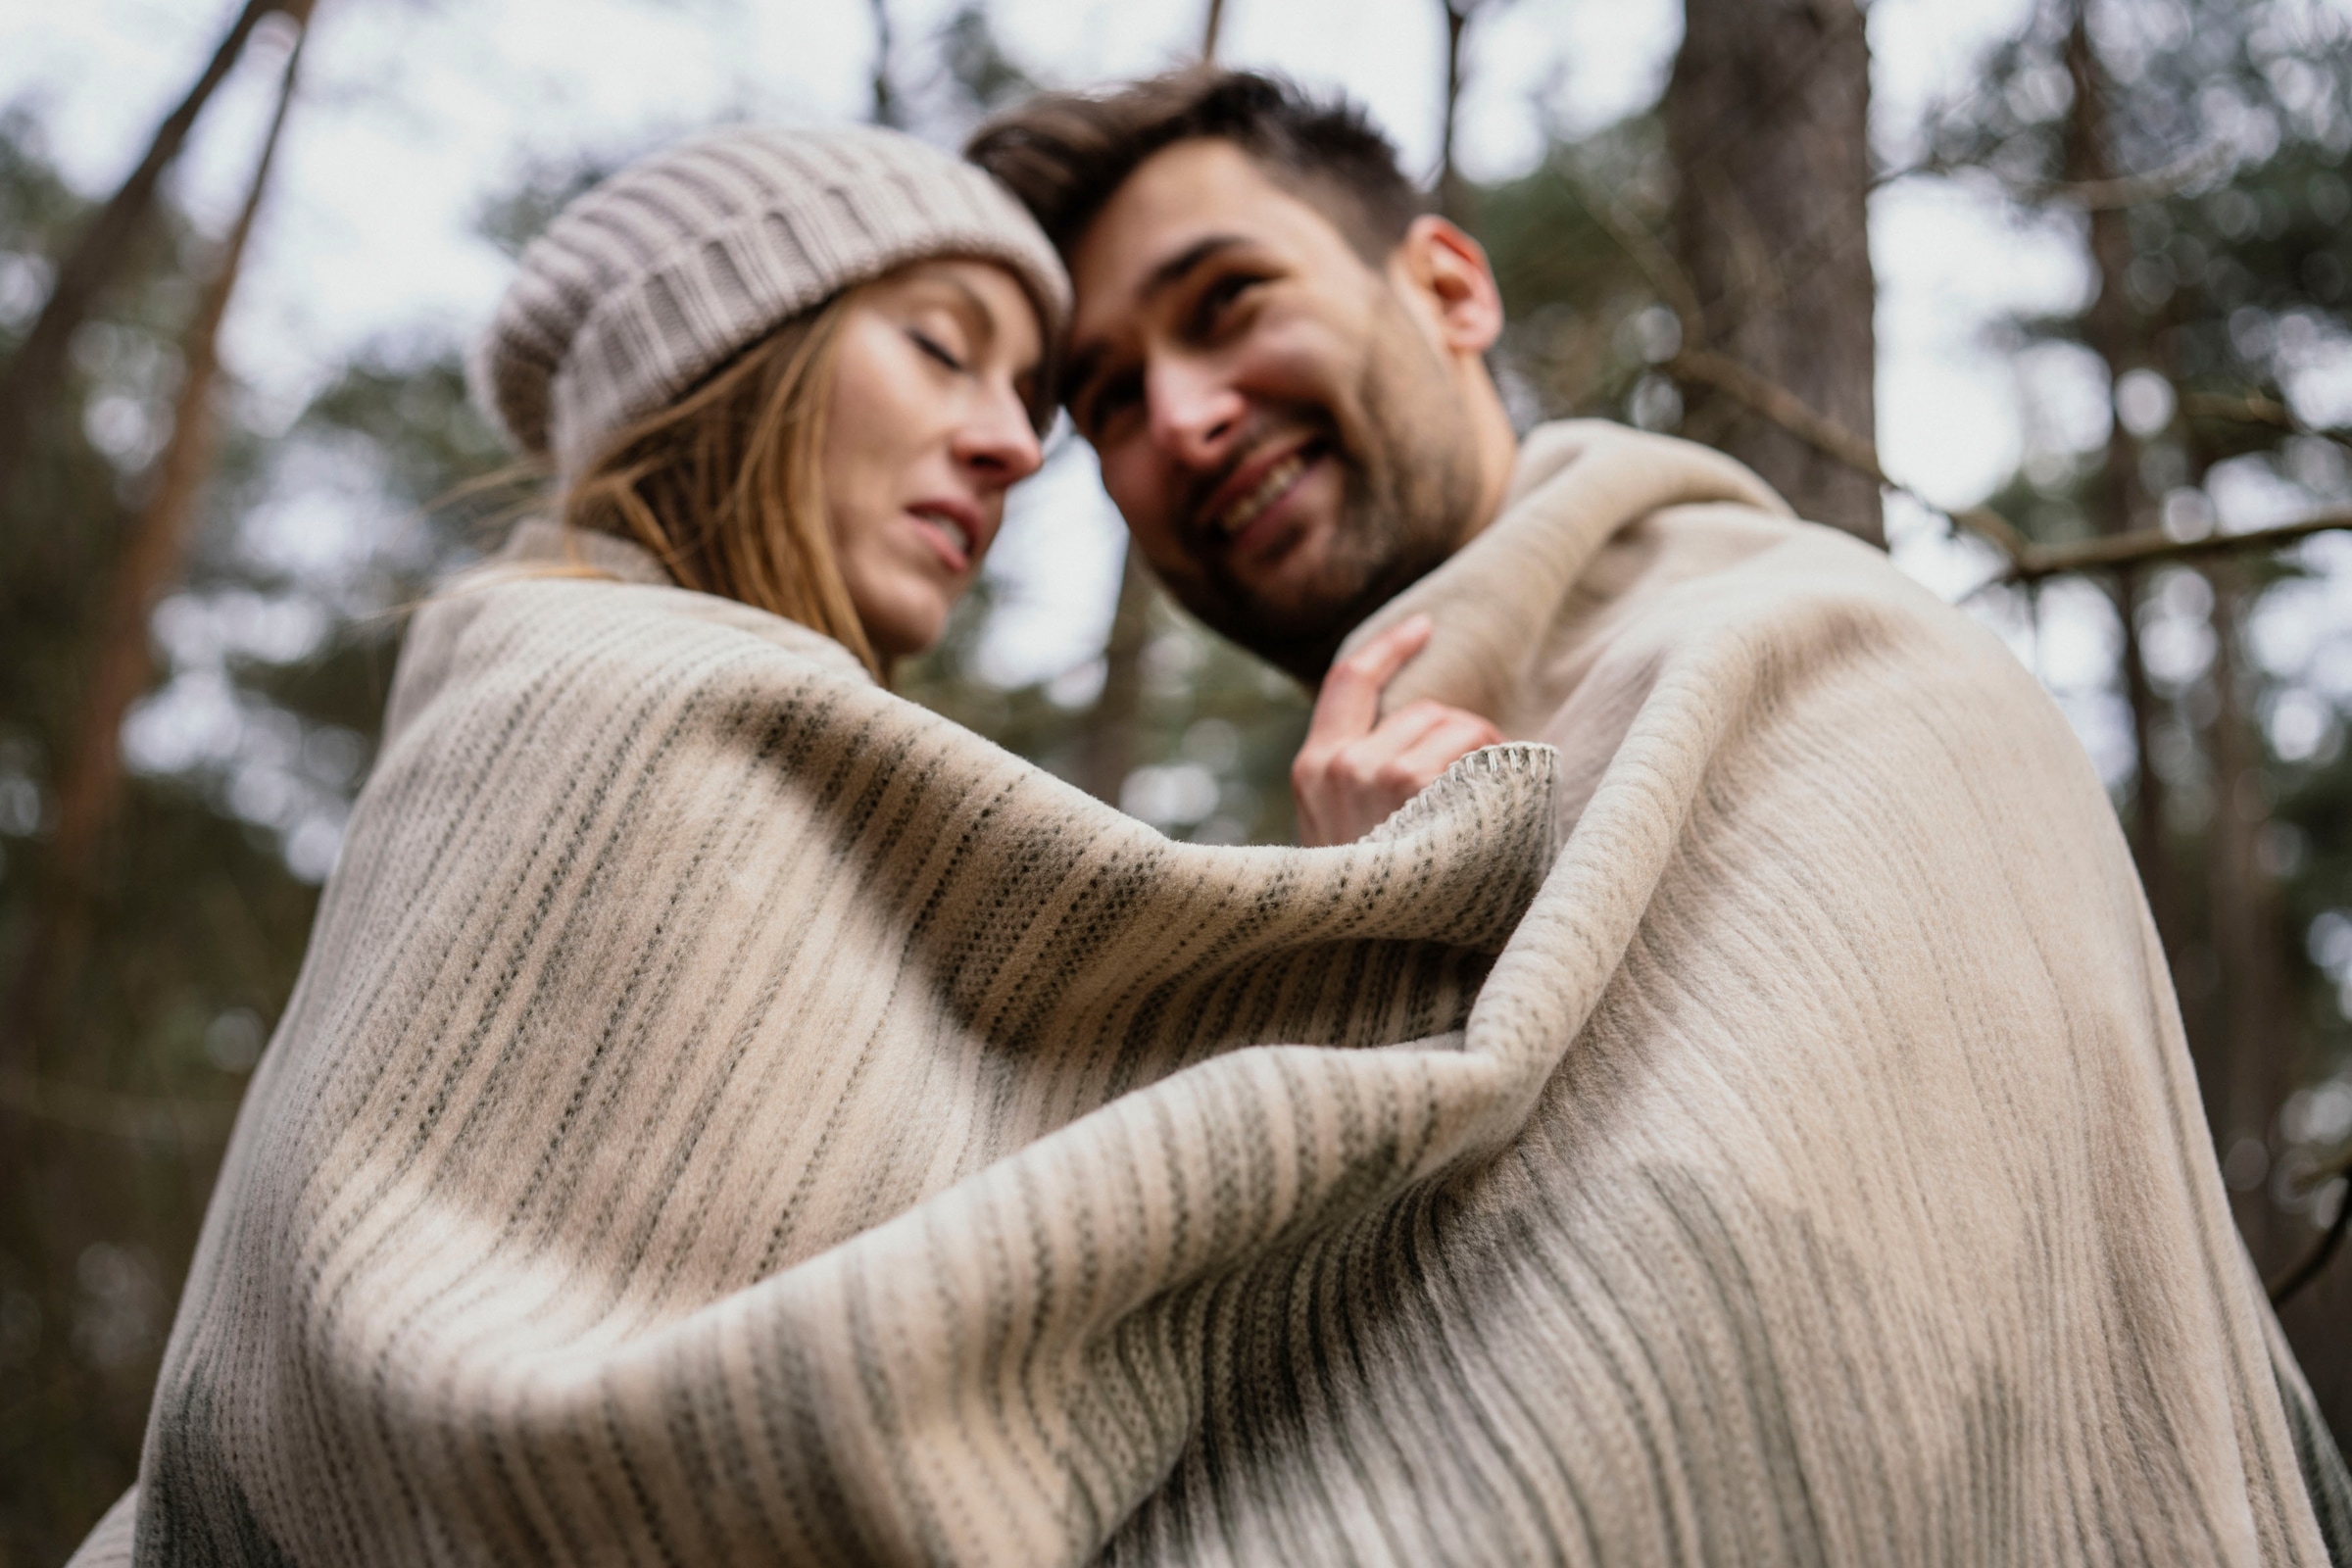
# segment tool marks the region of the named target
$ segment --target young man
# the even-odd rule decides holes
[[[1307,844],[1357,838],[1468,751],[1502,738],[1485,718],[1426,701],[1371,725],[1379,686],[1419,644],[1409,628],[1332,669],[1335,650],[1353,626],[1448,557],[1495,516],[1517,456],[1517,441],[1483,357],[1502,327],[1499,294],[1477,242],[1422,206],[1386,142],[1354,114],[1314,110],[1264,77],[1163,77],[1109,100],[1043,98],[981,135],[972,154],[1027,199],[1066,253],[1079,292],[1065,402],[1147,560],[1183,604],[1217,630],[1327,692],[1296,778]]]
[[[2160,954],[2106,797],[2060,716],[1999,645],[1853,540],[1799,522],[1747,471],[1703,448],[1587,421],[1515,437],[1482,358],[1502,325],[1496,285],[1475,241],[1428,214],[1363,118],[1252,74],[1200,72],[1091,96],[1043,95],[981,130],[969,152],[1030,205],[1069,263],[1078,292],[1064,395],[1141,551],[1178,599],[1217,629],[1321,688],[1296,782],[1309,843],[1357,839],[1469,751],[1507,739],[1554,746],[1560,855],[1471,1011],[1463,1054],[1516,1086],[1404,1229],[1363,1247],[1341,1298],[1292,1299],[1265,1322],[1166,1352],[1192,1383],[1193,1438],[1158,1491],[1118,1500],[1138,1559],[2007,1562],[2321,1562],[2352,1541],[2352,1491],[2230,1229]]]

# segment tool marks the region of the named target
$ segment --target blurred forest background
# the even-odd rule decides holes
[[[1481,91],[1479,34],[1523,0],[1434,0],[1435,200],[1490,247],[1513,323],[1496,360],[1518,416],[1602,416],[1721,445],[1755,466],[1809,514],[1897,547],[1897,560],[2001,631],[2063,704],[2110,783],[2169,952],[2236,1218],[2340,1438],[2352,1438],[2352,1265],[2323,1255],[2343,1230],[2352,1097],[2352,9],[2329,0],[2022,0],[2012,28],[1920,113],[1873,113],[1872,17],[1850,0],[1684,0],[1682,36],[1655,100],[1597,126],[1549,119],[1524,171],[1483,182],[1457,167],[1455,122]],[[184,73],[184,102],[130,107],[154,139],[119,189],[88,191],[66,177],[38,102],[0,103],[0,1564],[59,1562],[134,1474],[150,1383],[238,1098],[288,994],[351,800],[365,779],[405,607],[489,544],[528,491],[478,485],[505,458],[462,393],[463,321],[382,340],[337,366],[294,408],[245,386],[220,348],[276,150],[306,135],[303,48],[314,0],[250,0]],[[1035,587],[994,572],[903,689],[1177,837],[1283,843],[1293,830],[1286,775],[1307,702],[1290,681],[1202,632],[1131,567],[1082,657],[1008,674],[990,638]],[[2076,284],[1983,328],[2019,367],[2029,437],[2012,471],[1976,505],[1932,505],[1881,459],[1873,206],[1924,187],[1971,190],[2069,259]],[[870,116],[947,142],[1054,72],[1013,52],[979,3],[914,25],[870,0]],[[173,168],[223,81],[260,69],[271,84],[227,219],[186,201]],[[479,231],[509,253],[613,161],[610,149],[535,166],[477,210]],[[1075,504],[1092,466],[1065,440],[1022,516]],[[1253,0],[1167,0],[1205,52]],[[323,14],[418,0],[315,0]]]

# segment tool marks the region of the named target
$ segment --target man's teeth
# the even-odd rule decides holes
[[[1218,519],[1219,530],[1228,537],[1237,534],[1249,525],[1298,478],[1306,465],[1304,453],[1295,452],[1276,463],[1253,489],[1231,505]]]

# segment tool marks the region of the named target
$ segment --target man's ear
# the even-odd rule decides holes
[[[1391,279],[1413,299],[1445,349],[1455,355],[1478,359],[1498,339],[1504,321],[1498,287],[1482,246],[1461,228],[1440,216],[1425,215],[1414,220],[1390,260]]]

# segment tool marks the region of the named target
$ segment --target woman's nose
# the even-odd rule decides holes
[[[976,414],[959,428],[954,439],[955,456],[987,483],[1001,486],[1012,484],[1036,471],[1043,465],[1042,444],[1030,418],[1030,411],[1017,392],[1008,387],[991,393]]]

